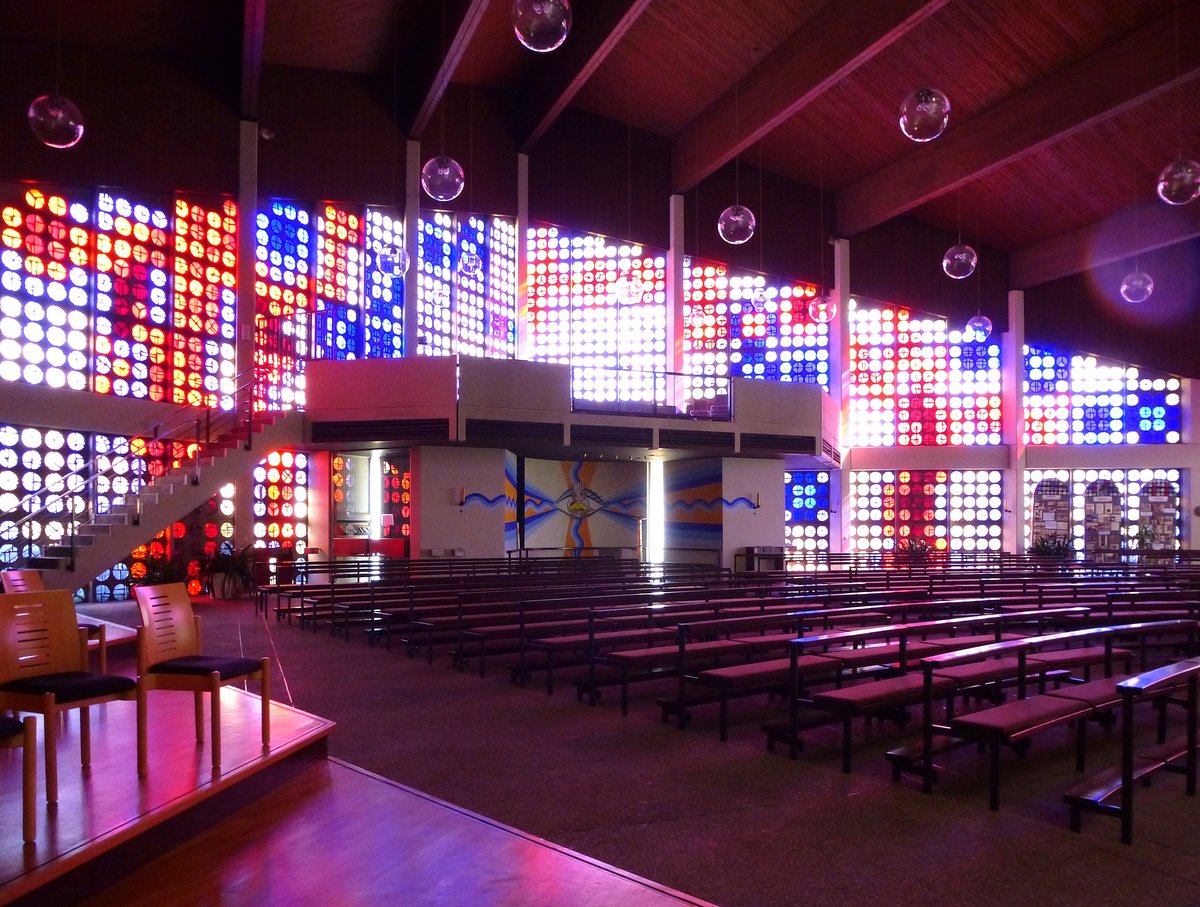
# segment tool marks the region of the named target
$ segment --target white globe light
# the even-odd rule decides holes
[[[1177,206],[1187,204],[1200,196],[1200,163],[1186,159],[1180,159],[1169,164],[1163,169],[1158,178],[1157,189],[1158,196],[1166,203]]]
[[[465,252],[460,256],[458,266],[459,273],[464,276],[477,279],[482,278],[483,264],[481,256],[473,252]]]
[[[1120,293],[1123,299],[1132,304],[1144,303],[1153,294],[1154,282],[1150,275],[1139,270],[1131,273],[1124,278],[1120,288]]]
[[[428,160],[421,169],[421,185],[426,194],[438,201],[449,201],[458,197],[464,189],[465,177],[462,167],[451,156],[439,155]]]
[[[376,269],[383,275],[395,278],[404,276],[409,269],[410,259],[406,250],[401,245],[389,244],[381,248],[376,256]]]
[[[944,272],[953,279],[965,279],[974,273],[978,260],[976,251],[970,245],[959,243],[949,248],[944,255],[942,265]]]
[[[753,212],[748,208],[739,204],[735,204],[726,208],[721,214],[718,221],[718,233],[723,240],[730,244],[743,244],[753,237],[755,231],[756,221]]]
[[[837,304],[828,294],[823,294],[813,298],[808,304],[807,313],[812,321],[823,324],[832,322],[837,314]]]
[[[905,98],[900,109],[899,125],[903,134],[912,141],[920,143],[931,141],[940,136],[947,126],[951,108],[948,98],[941,90],[927,87],[915,90]]]
[[[990,319],[986,315],[978,314],[967,321],[967,330],[964,334],[964,339],[973,340],[977,342],[981,342],[987,340],[990,336],[993,329],[993,325]]]
[[[529,50],[540,53],[553,52],[565,42],[571,26],[572,17],[569,0],[515,0],[512,7],[512,21],[515,35],[520,43]]]
[[[72,147],[81,140],[84,130],[84,124],[81,112],[76,104],[68,99],[58,95],[42,95],[35,99],[28,109],[27,115],[30,126],[35,136],[44,144],[50,147],[63,149]]]

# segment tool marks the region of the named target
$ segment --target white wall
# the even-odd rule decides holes
[[[783,546],[785,542],[784,513],[784,463],[778,460],[724,458],[722,462],[722,497],[729,502],[745,497],[758,503],[757,509],[739,505],[725,506],[723,514],[722,553],[722,567],[735,567],[734,554],[748,546]]]
[[[430,549],[462,549],[462,557],[505,557],[504,520],[504,450],[449,447],[413,447],[410,462],[414,493],[412,516],[412,557],[418,558],[430,557]],[[460,492],[471,499],[460,507]]]

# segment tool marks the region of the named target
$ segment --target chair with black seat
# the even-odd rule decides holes
[[[26,844],[36,843],[36,719],[31,715],[21,719],[5,715],[0,717],[0,748],[22,748],[22,816],[23,839]]]
[[[255,679],[260,683],[262,747],[269,750],[270,733],[269,710],[269,658],[256,659],[202,654],[200,620],[193,612],[186,588],[182,583],[138,586],[135,591],[142,620],[137,639],[138,679],[138,771],[141,776],[148,772],[147,695],[151,689],[190,691],[194,694],[197,743],[203,743],[203,696],[209,694],[213,772],[219,774],[221,755],[220,710],[220,688],[227,683]]]
[[[87,632],[78,626],[71,592],[67,590],[44,590],[0,595],[0,709],[38,713],[43,715],[47,803],[57,803],[57,719],[60,712],[79,709],[81,764],[86,770],[90,765],[90,706],[110,701],[136,699],[136,681],[128,677],[88,671]]]

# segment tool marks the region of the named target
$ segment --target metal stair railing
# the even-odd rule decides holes
[[[146,457],[134,456],[128,458],[106,451],[64,474],[52,476],[45,486],[26,495],[0,519],[0,546],[14,545],[17,559],[12,563],[0,563],[0,567],[16,567],[50,548],[69,546],[68,569],[73,569],[81,525],[92,525],[108,514],[128,514],[130,524],[139,525],[142,512],[141,491],[172,474],[185,477],[190,484],[199,484],[202,457],[216,443],[235,439],[244,442],[244,449],[251,451],[255,416],[261,412],[256,395],[255,367],[236,375],[234,392],[221,395],[234,403],[230,410],[189,405],[180,407],[150,425],[142,425],[124,435],[152,444],[184,442],[189,456],[177,466],[169,466],[162,474],[150,476]],[[104,514],[95,511],[98,484],[107,479],[129,480],[129,491],[113,498]],[[62,539],[37,539],[28,528],[48,516],[65,521]],[[90,515],[90,524],[80,518]],[[132,514],[124,509],[133,506]]]

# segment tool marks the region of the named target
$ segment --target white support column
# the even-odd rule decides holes
[[[1011,290],[1008,295],[1008,332],[1003,336],[1001,345],[1002,417],[1002,441],[1009,450],[1008,466],[1003,484],[1004,517],[1002,539],[1004,552],[1019,553],[1024,551],[1024,528],[1027,520],[1024,492],[1024,476],[1026,465],[1026,452],[1023,440],[1024,428],[1024,397],[1023,393],[1025,332],[1024,325],[1024,292]]]
[[[521,153],[517,157],[516,260],[516,312],[517,322],[516,359],[526,359],[531,357],[531,339],[528,324],[528,238],[529,216],[529,159],[527,154]]]
[[[419,247],[418,224],[420,209],[420,193],[421,147],[419,142],[409,139],[406,143],[404,227],[404,247],[409,257],[409,270],[404,281],[403,320],[404,354],[405,358],[418,356],[418,319]]]
[[[239,127],[238,228],[238,291],[235,311],[236,327],[234,342],[235,374],[242,387],[237,390],[237,411],[248,411],[255,388],[250,374],[254,363],[255,275],[256,214],[258,209],[258,157],[259,125],[256,121],[242,120]],[[239,548],[253,542],[253,483],[249,469],[242,480],[234,484],[234,545]]]
[[[684,305],[683,297],[684,291],[685,198],[677,194],[670,197],[669,226],[670,231],[666,275],[666,303],[667,307],[666,330],[666,367],[668,371],[679,373],[683,371]]]
[[[847,328],[850,299],[850,240],[842,238],[834,240],[834,285],[830,294],[837,307],[837,315],[829,324],[829,393],[839,415],[839,436],[835,442],[842,458],[841,469],[831,476],[830,498],[832,509],[830,516],[830,549],[832,553],[842,553],[850,550],[849,540],[846,535],[851,525],[849,471],[852,467],[852,454],[844,440],[847,436],[845,404],[849,397],[849,374],[845,371],[849,362],[849,332]]]

